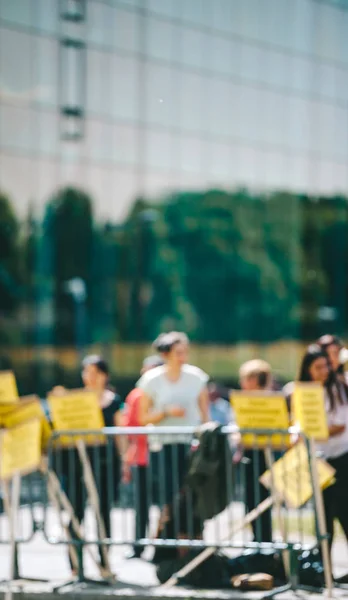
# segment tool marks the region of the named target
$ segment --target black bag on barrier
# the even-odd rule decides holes
[[[197,515],[202,521],[212,518],[223,511],[232,499],[229,496],[229,488],[232,489],[232,453],[226,437],[221,430],[221,426],[217,425],[212,428],[202,429],[197,439],[198,443],[190,453],[188,471],[186,482],[188,486],[196,496],[197,500],[196,507]]]
[[[225,555],[218,552],[215,553],[180,581],[181,584],[208,589],[231,589],[231,578],[243,574],[267,573],[273,577],[275,581],[275,585],[282,585],[286,579],[282,558],[280,554],[272,550],[261,552],[248,551],[240,556],[233,558],[229,558]],[[168,560],[161,561],[157,567],[157,577],[162,584],[199,554],[200,550],[194,551],[190,550],[184,557]]]
[[[195,587],[221,589],[231,588],[231,578],[243,574],[267,573],[273,577],[275,586],[283,585],[286,581],[286,576],[281,553],[272,550],[256,551],[250,550],[235,558],[229,558],[225,555],[217,552],[186,576],[180,580],[181,584]],[[299,584],[321,589],[324,585],[324,573],[319,550],[315,549],[310,551],[302,551],[297,555]],[[157,577],[162,584],[199,554],[200,550],[189,550],[185,556],[162,560],[157,567]]]

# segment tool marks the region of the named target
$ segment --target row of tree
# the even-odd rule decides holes
[[[161,204],[142,199],[137,199],[124,223],[97,223],[93,218],[93,200],[82,190],[67,188],[58,191],[48,203],[43,221],[39,223],[30,213],[25,223],[19,222],[9,198],[0,194],[0,341],[2,345],[74,345],[76,314],[72,298],[67,292],[66,282],[76,277],[83,278],[87,291],[86,318],[84,326],[85,342],[109,344],[118,341],[145,341],[153,339],[160,331],[174,328],[184,330],[197,342],[227,344],[248,341],[266,342],[287,339],[310,339],[329,328],[344,336],[347,326],[348,199],[340,197],[318,198],[281,193],[255,195],[245,190],[230,192],[218,190],[174,194]]]

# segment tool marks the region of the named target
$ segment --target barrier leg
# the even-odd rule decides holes
[[[21,474],[16,474],[12,480],[12,487],[11,492],[7,481],[3,481],[3,500],[5,512],[8,518],[10,534],[10,580],[4,580],[0,583],[15,583],[19,586],[23,585],[27,582],[40,582],[45,583],[49,581],[46,579],[38,578],[22,577],[20,574],[18,557],[19,555],[19,544],[16,538],[16,517],[19,511],[20,504]]]
[[[95,512],[97,523],[97,527],[101,538],[106,539],[106,534],[105,525],[100,510],[99,496],[89,459],[87,453],[85,443],[81,440],[77,440],[77,447],[83,470],[83,476],[90,502]],[[106,567],[103,571],[104,577],[115,580],[115,576],[111,572],[108,554],[107,550],[104,544],[101,543],[101,550]]]
[[[325,581],[328,598],[332,598],[333,584],[329,545],[328,541],[324,505],[322,491],[320,487],[317,470],[316,459],[316,451],[314,439],[311,439],[308,446],[310,463],[310,469],[312,481],[315,509],[316,526],[318,538],[321,547]]]
[[[282,542],[287,543],[287,539],[286,530],[284,525],[284,521],[281,512],[282,504],[278,494],[277,493],[274,485],[273,470],[274,460],[270,446],[265,449],[265,458],[267,467],[271,474],[271,494],[274,501],[275,508],[282,540]],[[284,550],[282,553],[283,562],[286,575],[289,580],[291,575],[290,555],[288,550]]]
[[[68,586],[79,584],[109,585],[110,582],[90,579],[85,577],[83,563],[83,537],[80,524],[76,517],[72,506],[64,491],[62,489],[58,478],[53,471],[47,469],[47,480],[48,492],[53,504],[61,516],[61,509],[66,510],[75,533],[81,542],[75,545],[73,544],[70,545],[70,551],[73,565],[77,572],[77,577],[62,584],[55,587],[53,591],[58,591]],[[92,560],[102,575],[102,567],[96,559],[89,546],[86,546],[86,550]],[[68,527],[63,526],[68,538],[72,538]]]

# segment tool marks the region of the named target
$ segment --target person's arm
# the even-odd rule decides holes
[[[206,423],[210,421],[209,408],[209,395],[207,387],[204,387],[200,394],[198,398],[198,404],[200,415],[201,421],[202,423]]]
[[[127,449],[127,444],[128,444],[126,435],[116,435],[115,438],[115,444],[122,458],[125,454]],[[114,415],[113,419],[115,428],[116,427],[121,427],[123,426],[122,415],[121,410],[117,410]]]
[[[344,424],[334,424],[329,426],[329,435],[330,437],[334,437],[341,434],[345,431],[345,427],[346,428]]]
[[[173,417],[182,417],[185,415],[185,411],[183,408],[174,406],[168,406],[163,409],[164,410],[156,411],[153,410],[153,402],[151,398],[143,391],[142,392],[139,404],[139,422],[140,426],[146,426],[150,424],[155,425],[159,424],[166,418],[170,416]]]

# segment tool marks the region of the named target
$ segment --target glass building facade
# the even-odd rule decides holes
[[[193,359],[211,373],[231,376],[251,351],[245,343],[275,344],[272,356],[262,351],[280,373],[294,375],[299,355],[280,343],[309,341],[329,328],[342,335],[348,334],[348,0],[0,0],[0,351],[22,370],[23,390],[33,392],[35,376],[43,391],[59,381],[59,367],[77,365],[76,345],[106,349],[119,373],[135,376],[145,348],[120,348],[120,344],[147,343],[162,330],[184,329],[196,343],[216,346]],[[75,277],[82,278],[87,288],[87,304],[80,311],[67,284]],[[245,344],[241,354],[227,357],[224,346]],[[138,221],[133,216],[140,205],[144,208]],[[172,206],[162,201],[175,196]],[[60,190],[68,190],[62,202]],[[50,371],[46,361],[56,362]]]
[[[93,196],[97,218],[119,221],[137,196],[160,198],[169,190],[188,190],[242,186],[265,190],[281,189],[316,194],[346,193],[348,185],[348,2],[340,0],[0,0],[0,188],[11,197],[21,215],[25,215],[29,208],[40,213],[57,186],[68,184],[82,187]]]

